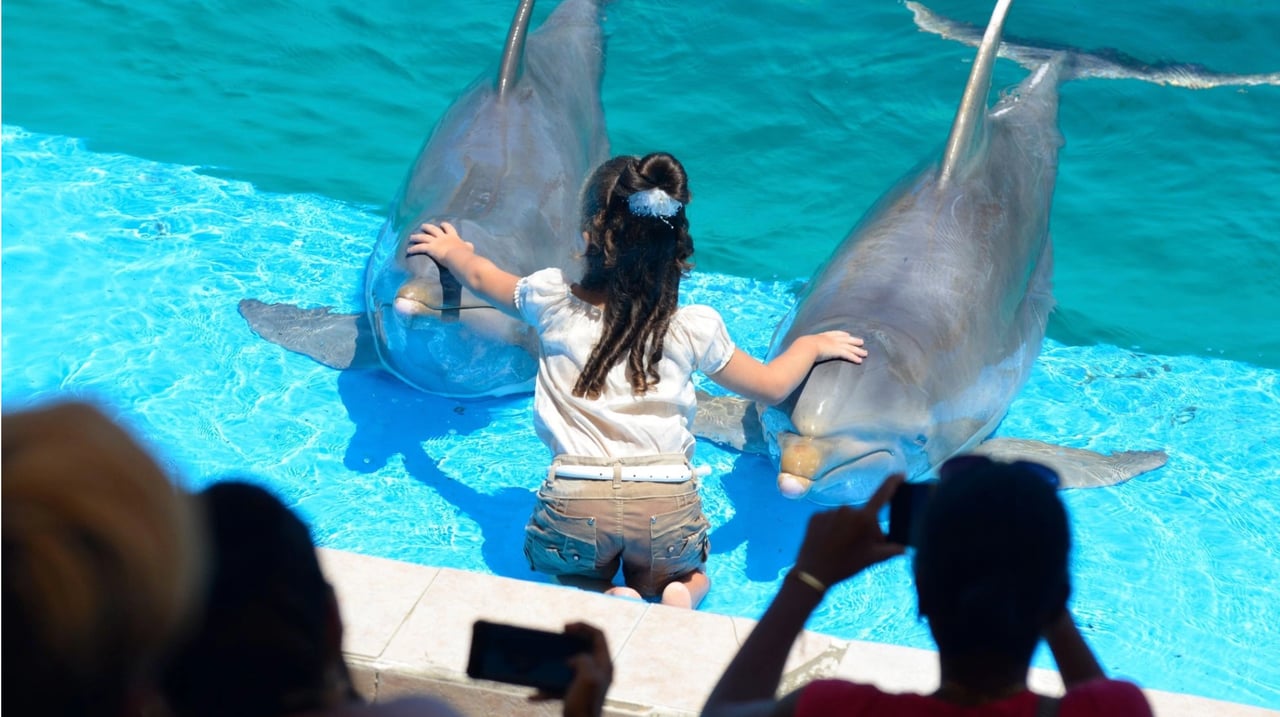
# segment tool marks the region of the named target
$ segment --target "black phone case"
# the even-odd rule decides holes
[[[933,481],[913,483],[904,483],[896,489],[890,503],[888,541],[895,543],[914,547],[916,543],[916,527],[935,485]]]
[[[573,671],[568,661],[571,656],[591,649],[590,641],[583,636],[566,634],[486,621],[477,621],[474,625],[467,670],[468,677],[533,687],[552,695],[563,695],[573,677]]]

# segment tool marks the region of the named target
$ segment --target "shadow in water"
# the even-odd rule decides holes
[[[451,431],[469,433],[489,423],[488,409],[482,404],[467,403],[422,392],[409,386],[385,371],[361,370],[341,371],[338,380],[338,391],[355,429],[344,458],[344,464],[353,471],[371,473],[384,468],[393,456],[402,455],[406,466],[413,472],[425,461],[434,471],[434,464],[422,449],[422,443],[431,438],[446,435]]]
[[[733,470],[721,477],[723,489],[734,510],[733,517],[712,532],[710,537],[712,554],[730,552],[745,543],[747,547],[745,567],[746,577],[753,581],[770,582],[793,564],[810,516],[826,508],[806,501],[786,499],[777,491],[775,482],[776,470],[769,458],[756,454],[742,454],[735,461]]]
[[[451,504],[469,516],[479,525],[483,535],[482,557],[487,567],[496,575],[526,580],[545,581],[544,576],[531,570],[523,551],[526,524],[534,506],[535,492],[527,488],[505,487],[492,494],[478,492],[461,480],[456,480],[442,474],[431,465],[432,474],[419,473],[411,469],[412,477],[427,484]]]
[[[506,399],[464,400],[444,398],[415,390],[385,371],[347,371],[338,376],[338,390],[355,428],[344,459],[346,467],[358,473],[376,473],[397,455],[401,456],[408,476],[432,489],[478,525],[482,535],[481,559],[493,574],[525,580],[543,581],[547,578],[531,570],[523,554],[524,530],[535,501],[534,490],[523,487],[504,487],[493,493],[483,493],[468,485],[466,478],[456,479],[442,472],[423,448],[424,442],[453,432],[470,433],[491,423],[491,409]],[[824,508],[806,501],[792,501],[778,494],[774,478],[777,472],[767,457],[756,454],[740,454],[729,473],[719,477],[726,497],[733,506],[733,516],[710,535],[712,554],[727,553],[746,543],[746,577],[753,581],[772,581],[793,563],[810,515]]]
[[[503,399],[466,401],[441,397],[417,391],[385,371],[343,371],[338,380],[338,391],[356,428],[344,458],[345,467],[360,473],[372,473],[381,469],[397,454],[401,455],[408,475],[429,487],[479,526],[483,535],[482,558],[487,567],[497,575],[525,579],[537,579],[537,574],[531,571],[523,555],[524,526],[534,504],[534,492],[526,488],[506,487],[493,494],[482,493],[440,471],[435,461],[423,448],[423,442],[450,432],[469,433],[491,423],[490,406]]]

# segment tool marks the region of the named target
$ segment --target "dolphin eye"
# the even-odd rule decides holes
[[[490,191],[480,191],[474,193],[471,197],[471,209],[474,211],[484,211],[491,207],[493,200],[493,193]]]
[[[923,434],[919,434],[914,440],[915,444],[922,447],[926,445],[928,441],[927,435]]]

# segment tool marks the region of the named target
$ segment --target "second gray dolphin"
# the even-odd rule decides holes
[[[988,440],[1026,380],[1041,348],[1050,311],[1053,256],[1049,222],[1061,137],[1057,120],[1059,83],[1075,77],[1127,77],[1190,87],[1276,83],[1277,75],[1223,75],[1184,65],[1140,66],[1120,56],[1000,43],[1009,0],[999,0],[985,32],[938,17],[917,3],[907,2],[921,28],[980,46],[941,157],[919,166],[877,201],[818,271],[775,332],[770,354],[775,356],[800,335],[838,329],[864,337],[870,356],[860,365],[837,361],[818,364],[791,398],[762,412],[732,399],[702,397],[695,434],[744,448],[766,448],[778,459],[780,492],[826,504],[864,503],[888,474],[901,471],[914,480],[928,478],[944,460],[962,451],[982,452],[1004,459],[1031,458],[1057,469],[1065,487],[1110,485],[1165,464],[1168,456],[1160,450],[1122,452],[1108,455],[1034,441],[1005,438]],[[1031,75],[992,107],[988,107],[992,69],[999,51],[1033,69]]]

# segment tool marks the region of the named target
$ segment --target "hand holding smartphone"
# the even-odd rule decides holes
[[[563,696],[574,676],[569,660],[572,656],[592,649],[592,640],[582,635],[548,631],[480,620],[474,624],[467,670],[468,677],[534,687],[551,696]]]
[[[914,483],[902,483],[895,491],[890,501],[888,541],[911,547],[916,547],[917,532],[924,510],[933,491],[936,481],[925,481]]]

